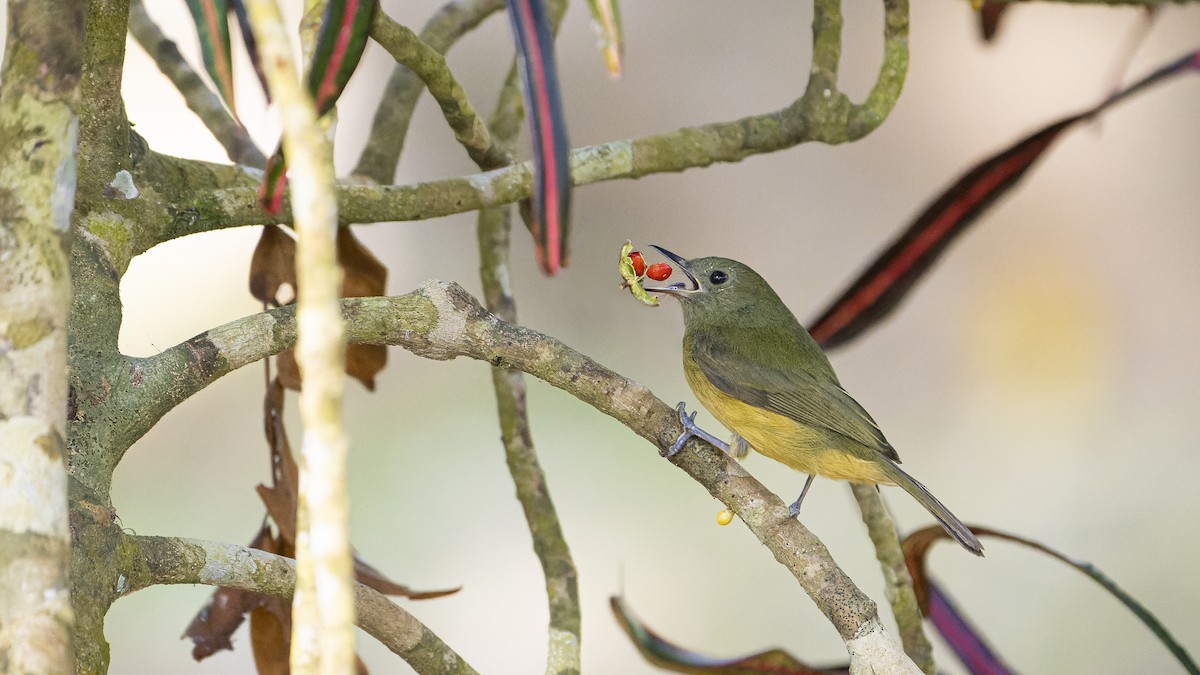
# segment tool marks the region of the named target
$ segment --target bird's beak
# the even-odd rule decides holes
[[[650,245],[655,249],[674,262],[690,281],[690,287],[683,282],[676,282],[664,287],[654,288],[645,286],[644,291],[674,295],[678,297],[685,297],[689,294],[696,293],[701,291],[700,285],[690,268],[689,262],[678,255],[666,249],[656,245]]]

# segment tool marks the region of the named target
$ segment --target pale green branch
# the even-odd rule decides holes
[[[270,92],[283,118],[283,148],[287,157],[294,228],[297,235],[296,259],[299,337],[295,357],[305,382],[298,400],[304,435],[301,449],[296,540],[297,582],[293,603],[290,669],[297,674],[351,672],[355,664],[352,549],[349,540],[349,501],[347,491],[347,468],[349,445],[342,423],[341,410],[344,386],[345,346],[339,302],[343,273],[337,261],[336,242],[338,224],[331,147],[319,123],[314,102],[303,85],[293,64],[289,35],[275,0],[248,0],[246,5]]]
[[[423,87],[421,80],[408,68],[397,64],[389,79],[374,117],[366,144],[353,173],[365,177],[378,184],[392,184],[399,158],[402,152],[412,114]],[[425,43],[443,55],[460,38],[492,14],[504,8],[505,0],[451,0],[428,21],[418,37]]]
[[[397,63],[410,69],[424,84],[441,109],[446,122],[473,161],[482,169],[491,169],[511,163],[511,154],[493,142],[489,129],[470,103],[464,91],[449,69],[444,57],[440,52],[424,42],[408,28],[396,23],[381,10],[376,12],[371,30],[371,37],[387,50]]]
[[[123,544],[134,548],[140,559],[126,574],[127,594],[155,585],[176,584],[201,584],[238,589],[286,599],[292,599],[296,578],[293,560],[248,547],[182,538],[122,535]],[[355,623],[406,662],[419,674],[465,675],[477,672],[427,627],[405,610],[374,589],[357,582],[353,589],[357,614]]]
[[[884,593],[890,604],[905,651],[926,675],[933,675],[936,671],[932,648],[924,631],[923,619],[914,589],[912,579],[904,559],[896,526],[876,486],[850,483],[851,487],[874,547],[884,578]]]

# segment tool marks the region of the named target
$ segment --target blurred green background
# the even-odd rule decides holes
[[[1200,266],[1200,78],[1184,76],[1145,93],[1065,136],[1020,188],[978,223],[890,321],[832,357],[844,384],[880,423],[912,472],[965,521],[1018,533],[1094,563],[1157,614],[1192,653],[1200,656],[1200,547],[1195,536],[1200,515],[1200,355]],[[528,233],[515,231],[513,276],[522,320],[650,387],[666,402],[693,401],[678,364],[682,320],[673,304],[650,310],[618,291],[615,259],[622,242],[658,243],[687,256],[718,254],[746,261],[769,279],[802,320],[811,319],[924,204],[972,163],[1048,122],[1095,102],[1112,87],[1121,53],[1144,19],[1141,10],[1031,4],[1014,7],[995,46],[982,45],[967,2],[924,2],[912,8],[912,66],[903,96],[887,123],[860,143],[839,147],[808,145],[736,164],[584,187],[575,192],[572,267],[552,280],[535,269]],[[394,348],[374,395],[351,383],[344,416],[352,438],[353,541],[367,559],[396,580],[423,589],[464,586],[455,597],[403,604],[484,673],[543,672],[547,614],[541,575],[502,456],[487,365],[472,361],[430,362]],[[586,672],[651,673],[612,619],[607,598],[624,592],[636,614],[673,641],[715,656],[733,656],[778,646],[816,664],[846,660],[839,638],[792,579],[739,523],[717,527],[718,502],[624,427],[544,383],[529,382],[534,437],[580,574]],[[619,82],[606,76],[586,7],[575,2],[563,27],[558,53],[572,143],[586,145],[779,109],[801,93],[808,69],[811,8],[805,2],[674,2],[623,3],[627,73]],[[250,366],[219,381],[171,413],[125,457],[112,492],[123,525],[138,532],[246,543],[255,532],[263,510],[253,486],[270,478],[261,420],[262,368]],[[1032,673],[1176,672],[1168,652],[1116,600],[1059,563],[1000,542],[988,542],[985,560],[944,545],[932,553],[931,570],[1015,668]],[[124,282],[123,351],[143,356],[258,309],[246,289],[247,264],[259,230],[244,228],[172,241],[135,260]],[[250,673],[253,661],[244,627],[228,651],[196,666],[179,636],[212,590],[201,586],[145,590],[117,603],[108,620],[114,673]],[[354,231],[390,269],[389,293],[406,293],[428,278],[453,280],[479,293],[473,215],[424,222],[360,226]],[[125,88],[130,118],[159,151],[225,162],[223,154],[142,51],[131,43]],[[879,573],[848,489],[818,480],[803,517],[860,585],[884,606]],[[507,20],[497,15],[453,49],[448,59],[478,109],[489,111],[513,52]],[[426,96],[419,105],[396,181],[406,184],[474,171]],[[340,107],[336,157],[342,173],[353,166],[392,62],[372,44]],[[846,2],[844,88],[858,100],[868,91],[880,58],[881,9],[876,3]],[[1165,7],[1131,64],[1127,80],[1198,46],[1200,7]],[[275,147],[278,126],[244,60],[239,65],[239,111],[265,151]],[[198,64],[184,3],[157,1],[148,9]],[[790,501],[803,477],[762,457],[750,457],[747,469]],[[884,494],[905,531],[931,523],[926,511],[897,489]],[[363,635],[360,651],[375,673],[407,672],[407,667]],[[421,26],[437,2],[384,2],[393,18]],[[962,670],[944,649],[938,662],[945,673]],[[293,404],[290,417],[296,447],[300,432]]]

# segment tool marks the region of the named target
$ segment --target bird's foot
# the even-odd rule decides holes
[[[706,441],[725,452],[730,454],[730,445],[700,428],[694,422],[696,412],[687,415],[685,402],[680,402],[677,407],[680,421],[684,428],[684,431],[672,446],[661,455],[665,457],[671,457],[678,453],[692,437],[700,438]]]
[[[789,506],[789,518],[797,518],[800,510],[801,505],[815,478],[815,474],[809,474],[801,493],[795,502]]]

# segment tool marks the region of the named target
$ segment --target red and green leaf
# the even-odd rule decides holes
[[[589,5],[595,25],[601,37],[601,47],[607,69],[610,75],[618,77],[622,74],[623,66],[624,41],[619,8],[616,0],[589,0]]]
[[[375,0],[329,0],[321,25],[308,79],[308,87],[315,103],[318,116],[323,115],[333,108],[358,64],[366,44],[376,4]]]
[[[258,200],[260,208],[271,214],[278,214],[282,208],[282,204],[287,184],[287,166],[282,143],[268,159],[263,178],[258,191]]]
[[[227,0],[187,0],[187,4],[192,15],[198,33],[202,56],[206,70],[217,88],[226,105],[231,111],[235,111],[231,46],[227,15],[229,8]]]
[[[306,82],[319,116],[332,110],[361,59],[376,6],[375,0],[331,0],[326,7],[319,32],[312,63]],[[268,161],[267,169],[259,189],[259,205],[266,213],[277,214],[281,210],[286,184],[286,160],[281,146]]]
[[[254,68],[266,100],[269,104],[271,100],[270,92],[262,66],[256,40],[250,25],[248,14],[243,0],[230,0],[230,8],[235,14],[246,51]]]
[[[1200,50],[1167,65],[1088,110],[1057,121],[975,166],[938,197],[809,327],[815,340],[827,349],[842,345],[875,325],[894,310],[955,239],[1016,184],[1062,133],[1079,122],[1091,119],[1114,104],[1155,83],[1189,69],[1200,70]]]
[[[534,237],[538,262],[547,274],[553,275],[568,263],[567,239],[570,208],[569,142],[563,112],[554,55],[549,15],[542,0],[508,0],[508,7],[517,53],[531,132],[535,173],[532,207],[527,219]]]
[[[678,672],[711,675],[833,675],[850,672],[847,666],[816,669],[801,662],[783,650],[775,649],[749,656],[730,659],[719,659],[702,655],[669,642],[647,627],[629,610],[622,598],[615,596],[610,599],[612,610],[618,622],[645,659],[657,667]]]
[[[910,534],[902,544],[907,566],[913,579],[913,586],[922,609],[960,656],[973,673],[1003,673],[1010,672],[995,655],[947,596],[934,586],[927,572],[926,558],[928,551],[935,542],[948,536],[940,526],[931,526]],[[1124,604],[1168,649],[1189,674],[1200,675],[1200,668],[1188,653],[1153,614],[1092,564],[1076,560],[1037,542],[1004,532],[974,526],[970,529],[979,536],[996,538],[1031,548],[1064,563],[1089,577]],[[974,669],[971,663],[979,663],[979,670]]]

